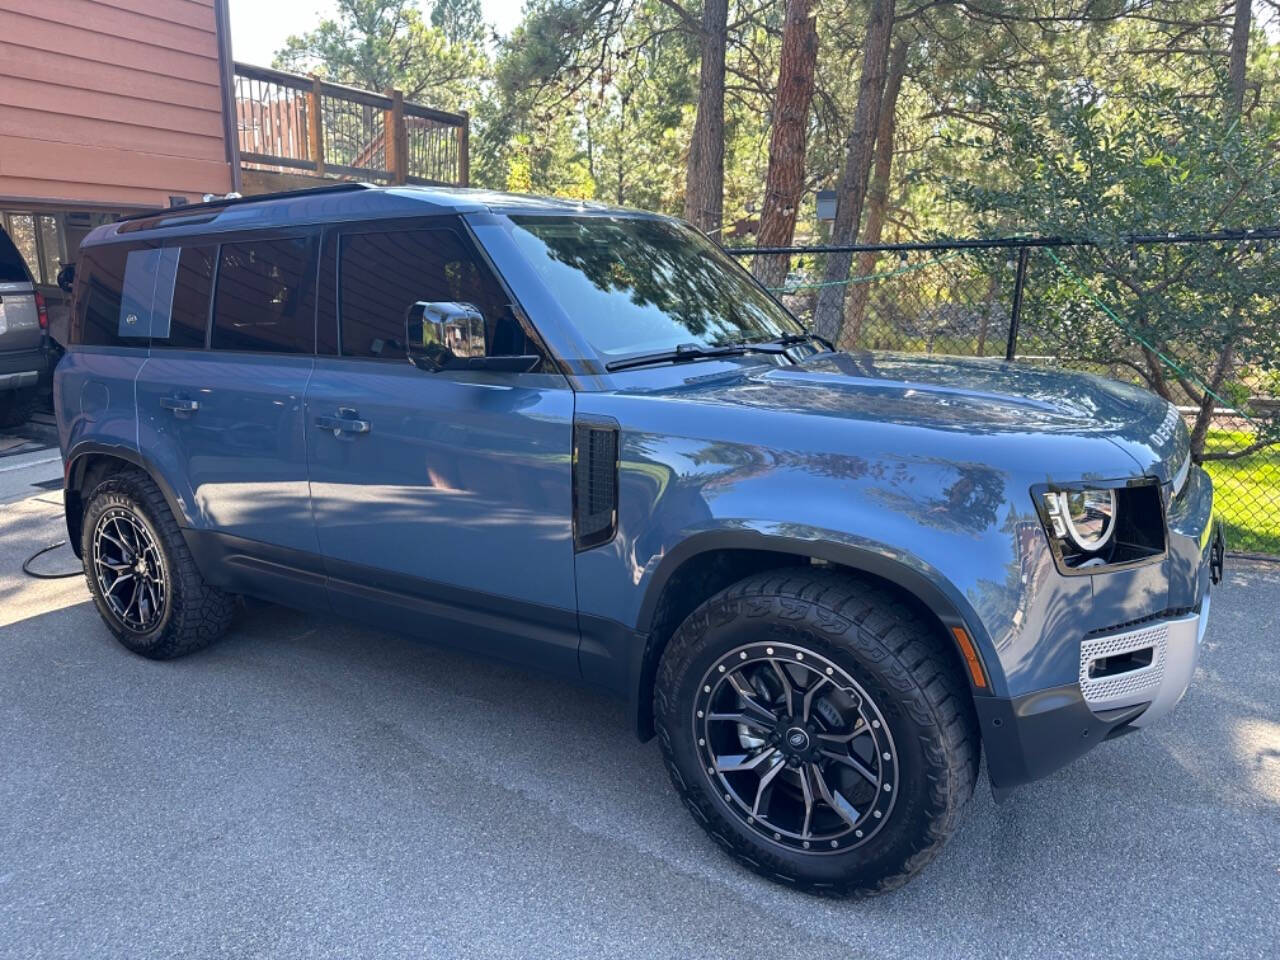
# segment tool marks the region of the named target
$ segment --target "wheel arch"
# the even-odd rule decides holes
[[[116,469],[134,467],[142,470],[156,483],[180,527],[189,526],[187,511],[167,480],[141,452],[129,447],[88,441],[74,446],[66,456],[64,467],[64,510],[69,542],[76,556],[81,556],[81,536],[86,493],[86,480],[93,476],[104,476]]]
[[[658,663],[670,637],[687,616],[703,601],[731,584],[753,574],[780,567],[826,564],[884,585],[922,612],[948,638],[945,647],[954,654],[954,666],[965,678],[973,697],[999,695],[1004,689],[1004,677],[984,627],[953,586],[934,571],[926,572],[924,565],[878,551],[836,541],[774,536],[749,530],[707,532],[690,538],[666,554],[651,579],[641,607],[636,633],[645,638],[632,665],[632,713],[637,733],[643,741],[653,736],[652,698]],[[956,633],[957,627],[967,637],[985,686],[977,686],[966,651]]]

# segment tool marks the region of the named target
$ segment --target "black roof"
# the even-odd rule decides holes
[[[253,229],[268,229],[295,225],[370,219],[470,213],[594,215],[649,217],[656,215],[628,209],[559,198],[505,193],[477,189],[427,186],[376,186],[371,184],[343,182],[297,191],[216,200],[135,215],[95,229],[85,240],[84,246],[135,238],[140,233],[167,237]]]

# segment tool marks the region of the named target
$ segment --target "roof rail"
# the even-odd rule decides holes
[[[211,209],[219,209],[246,203],[293,198],[318,194],[341,193],[374,188],[374,184],[366,182],[340,182],[327,185],[269,193],[217,199],[168,208],[146,211],[119,218],[116,222],[123,223],[154,218],[163,218],[166,223],[175,218],[196,215]],[[145,228],[140,224],[130,229],[135,230]]]

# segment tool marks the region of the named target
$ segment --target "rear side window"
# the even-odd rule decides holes
[[[119,324],[117,334],[123,340],[147,338],[153,335],[166,336],[179,254],[179,248],[143,248],[129,251],[126,257]]]
[[[75,329],[72,334],[73,342],[94,346],[141,345],[136,339],[124,340],[118,335],[121,322],[122,295],[128,250],[124,247],[111,245],[82,250],[77,267]]]
[[[526,339],[501,286],[460,235],[449,229],[419,229],[342,235],[340,246],[339,308],[342,356],[401,360],[405,359],[405,314],[416,301],[453,301],[474,304],[485,317],[487,354],[493,357],[539,353]]]
[[[205,345],[214,263],[218,248],[211,246],[181,247],[174,281],[167,336],[162,328],[153,328],[152,346],[186,349],[202,349]]]
[[[314,275],[314,241],[308,237],[223,244],[219,250],[211,345],[213,349],[280,353],[313,353],[315,344]]]

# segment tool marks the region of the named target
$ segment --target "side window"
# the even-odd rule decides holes
[[[167,333],[153,315],[152,346],[185,349],[203,349],[205,345],[213,271],[217,248],[213,246],[183,246],[176,261],[176,273],[172,287],[172,302],[168,320]]]
[[[314,271],[314,242],[310,237],[229,243],[221,245],[217,273],[211,345],[213,349],[285,353],[313,353],[315,348]]]
[[[118,335],[123,341],[153,336],[166,336],[172,301],[179,249],[172,248],[145,248],[130,250],[126,258],[118,330]]]
[[[75,326],[72,336],[73,342],[91,346],[115,346],[124,344],[119,335],[127,248],[109,245],[83,251],[79,259],[77,275]]]
[[[540,353],[535,344],[529,341],[511,309],[509,301],[500,284],[461,236],[448,229],[420,229],[342,235],[339,253],[339,309],[342,356],[403,360],[406,311],[417,301],[453,301],[474,304],[485,318],[487,356],[505,356]]]

